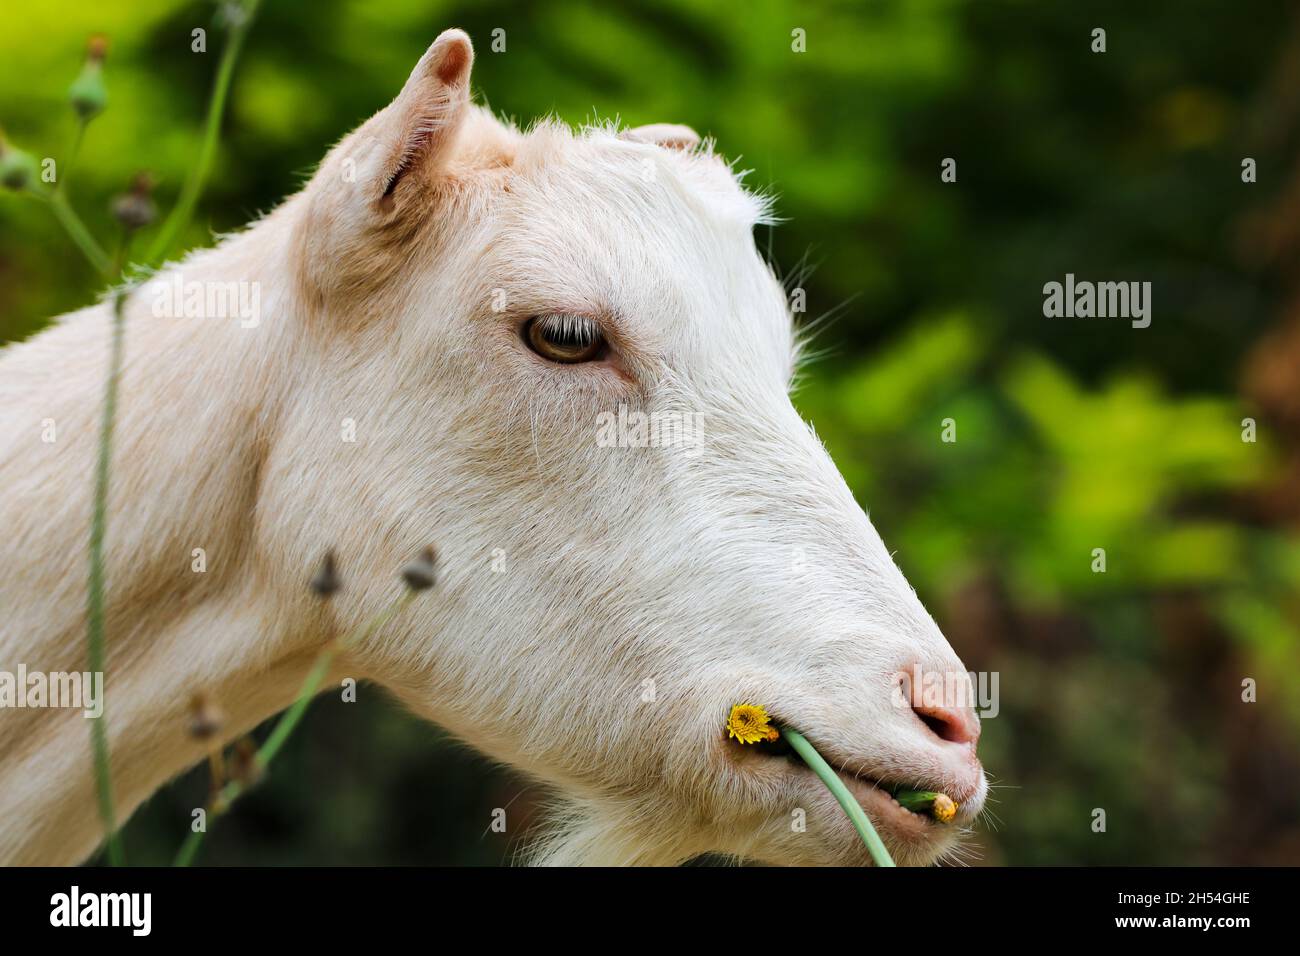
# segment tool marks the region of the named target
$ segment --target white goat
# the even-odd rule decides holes
[[[201,689],[221,702],[231,740],[289,704],[322,644],[374,615],[400,587],[395,571],[429,542],[441,551],[441,582],[387,627],[340,658],[329,679],[368,678],[475,747],[553,786],[569,808],[535,854],[543,862],[671,864],[708,850],[785,864],[858,864],[868,859],[839,808],[805,767],[726,741],[722,728],[732,703],[752,700],[804,732],[843,771],[900,862],[930,862],[954,845],[954,832],[899,808],[877,782],[943,787],[962,803],[961,824],[977,815],[987,788],[974,750],[979,724],[968,708],[895,706],[900,672],[964,670],[787,393],[797,350],[783,291],[752,242],[765,208],[686,127],[571,130],[549,121],[524,134],[469,104],[470,41],[452,29],[432,44],[395,100],[335,147],[303,190],[249,228],[185,259],[133,294],[128,305],[107,533],[107,717],[118,811],[125,814],[205,752],[185,731],[190,697]],[[98,421],[110,333],[109,307],[103,303],[63,317],[41,334],[0,352],[0,669],[84,670],[86,549]],[[100,842],[86,724],[78,710],[0,709],[0,863],[70,864],[85,858]],[[163,289],[252,289],[257,315],[168,299]],[[344,591],[325,604],[304,583],[328,548],[338,552]],[[692,421],[691,442],[645,424]],[[206,571],[192,569],[194,549],[205,551]]]

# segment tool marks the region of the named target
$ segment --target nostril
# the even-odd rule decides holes
[[[914,705],[913,710],[916,715],[936,736],[945,741],[974,745],[978,740],[980,729],[977,718],[969,710],[927,705]]]

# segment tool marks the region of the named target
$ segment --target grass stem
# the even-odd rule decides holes
[[[415,590],[408,590],[375,617],[342,639],[332,641],[323,648],[301,686],[294,702],[278,721],[270,734],[253,757],[254,767],[259,771],[265,770],[297,727],[339,652],[379,630],[406,607],[417,594]],[[208,826],[229,809],[232,803],[248,789],[243,781],[231,780],[220,789],[208,805],[204,830],[190,831],[174,860],[174,866],[187,867],[193,862],[203,841]]]
[[[82,117],[78,117],[72,144],[67,157],[63,162],[62,169],[58,176],[54,191],[58,193],[67,192],[68,188],[66,184],[79,153],[85,137],[88,121]]]
[[[246,36],[255,17],[260,0],[245,0],[240,9],[239,19],[231,24],[209,100],[203,138],[198,155],[187,176],[176,204],[168,215],[148,252],[146,261],[154,265],[164,261],[171,253],[182,232],[189,223],[207,181],[219,138],[221,124],[237,61]]]
[[[779,732],[823,783],[843,808],[868,850],[876,866],[885,867],[895,867],[896,865],[865,812],[839,776],[821,756],[806,738],[792,728],[782,726]]]
[[[109,256],[95,239],[67,200],[67,194],[62,190],[56,189],[47,195],[33,190],[32,194],[48,202],[56,218],[86,258],[96,270],[105,275],[111,274],[113,263]]]
[[[130,289],[122,288],[114,293],[109,368],[106,383],[96,465],[90,543],[90,569],[88,581],[87,640],[89,669],[91,673],[105,673],[106,663],[104,608],[104,544],[107,522],[107,508],[113,428],[122,360],[124,332],[124,308]],[[92,721],[91,736],[98,807],[106,837],[109,865],[124,865],[125,857],[117,827],[112,791],[110,760],[106,727],[107,711]],[[128,242],[124,239],[119,249],[116,266],[119,272],[126,260]]]

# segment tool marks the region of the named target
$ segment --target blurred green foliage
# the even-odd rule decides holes
[[[1263,103],[1296,52],[1284,42],[1296,15],[1280,0],[1159,4],[951,0],[815,3],[630,0],[624,3],[266,0],[242,62],[213,179],[188,242],[239,226],[298,187],[330,144],[390,99],[433,36],[451,24],[467,28],[478,45],[475,85],[495,110],[523,121],[553,112],[570,121],[683,122],[712,135],[760,187],[776,190],[785,224],[756,238],[787,269],[807,255],[819,266],[803,283],[814,312],[830,312],[796,398],[969,667],[1001,673],[1001,714],[986,722],[982,753],[1000,788],[976,842],[985,863],[1300,863],[1300,599],[1300,542],[1295,527],[1251,507],[1298,441],[1260,423],[1260,441],[1242,442],[1242,418],[1259,414],[1239,393],[1244,358],[1282,314],[1291,277],[1252,261],[1237,242],[1242,221],[1280,196],[1297,132],[1269,125]],[[533,812],[539,794],[366,692],[357,706],[323,698],[271,777],[208,841],[212,862],[502,862]],[[10,0],[0,19],[0,122],[11,140],[39,156],[65,156],[74,123],[64,99],[90,33],[108,34],[110,107],[87,138],[71,192],[94,230],[108,235],[107,201],[140,168],[153,172],[165,208],[194,156],[219,41],[211,4],[192,0]],[[39,205],[0,200],[0,341],[25,337],[97,292],[90,271]],[[1153,282],[1154,324],[1042,318],[1042,285],[1065,275]],[[126,841],[137,862],[168,860],[205,785],[199,770],[160,794],[131,822]],[[513,805],[509,837],[487,831],[492,807]],[[1241,183],[1241,156],[1259,159],[1260,183]],[[1258,680],[1259,704],[1241,703],[1242,678]],[[208,53],[191,53],[191,30],[209,29]],[[1092,27],[1107,28],[1108,52],[1089,51]],[[958,182],[940,182],[942,158],[957,159]],[[791,52],[793,28],[807,31],[807,53]],[[1107,833],[1091,831],[1094,808],[1107,810]],[[490,52],[492,29],[505,29],[506,52]],[[1106,573],[1093,573],[1093,548],[1106,549]],[[958,441],[940,441],[944,419],[953,420]]]

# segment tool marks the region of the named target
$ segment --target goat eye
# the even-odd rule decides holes
[[[558,363],[569,364],[591,361],[603,355],[607,346],[598,324],[589,318],[571,314],[555,313],[532,317],[523,328],[523,338],[530,349],[545,359]]]

